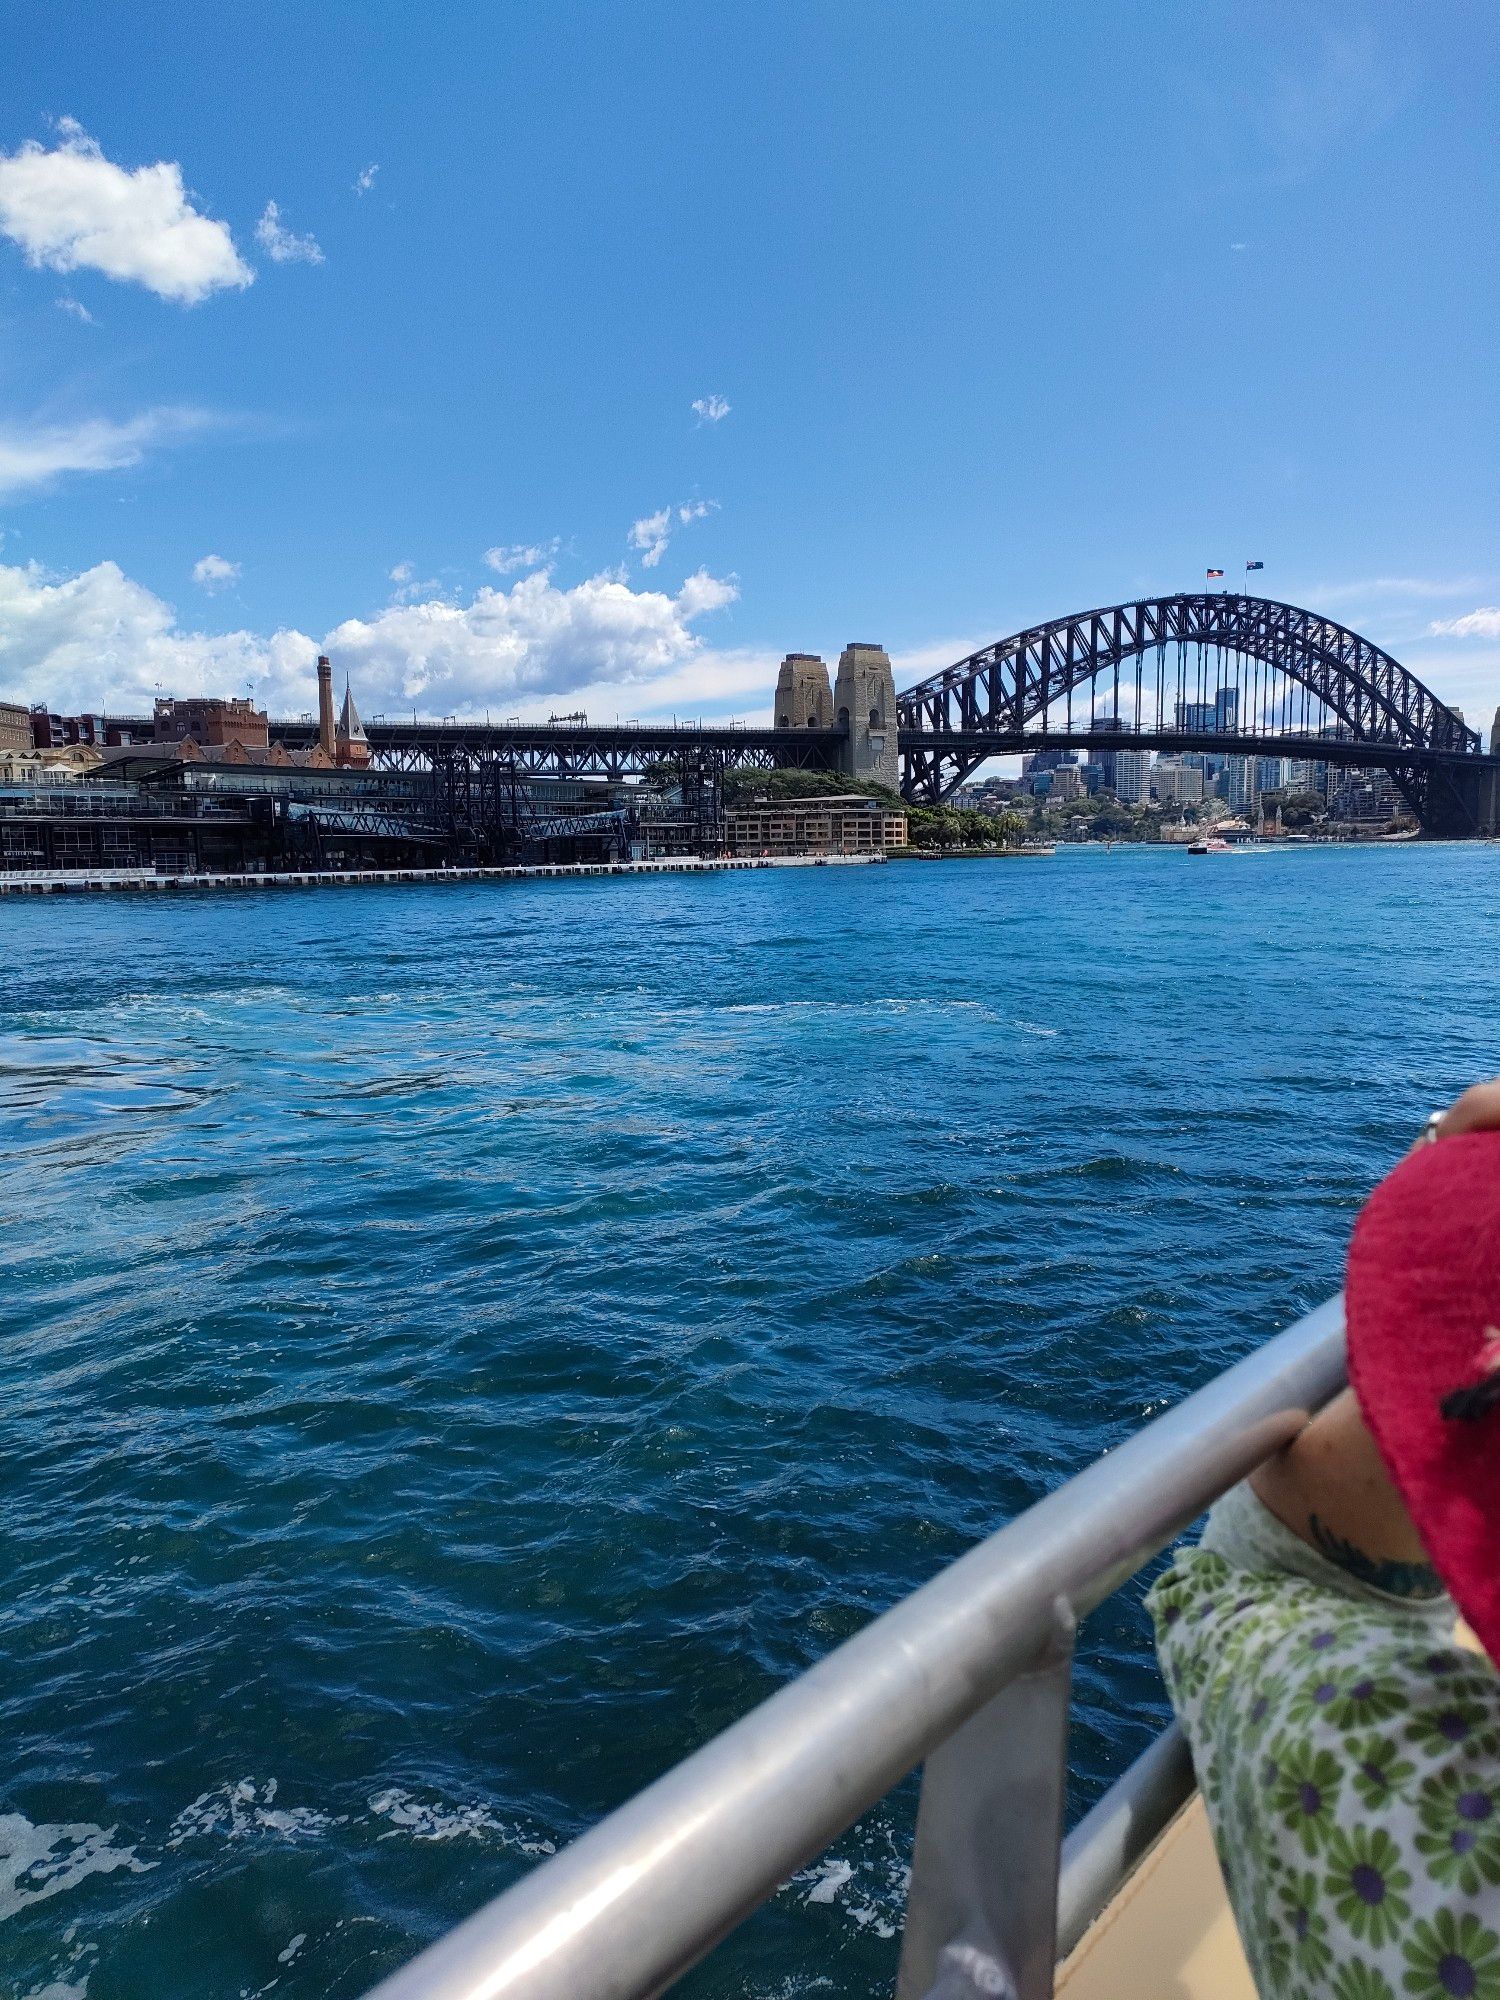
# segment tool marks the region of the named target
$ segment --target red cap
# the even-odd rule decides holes
[[[1421,1146],[1377,1187],[1356,1224],[1349,1256],[1346,1301],[1350,1377],[1365,1420],[1438,1572],[1489,1656],[1500,1662],[1500,1131],[1484,1131]]]

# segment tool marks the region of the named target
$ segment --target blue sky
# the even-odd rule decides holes
[[[75,706],[251,683],[278,710],[306,708],[319,644],[351,670],[366,710],[764,713],[781,653],[881,640],[912,674],[1041,617],[1202,581],[1205,566],[1265,559],[1264,589],[1357,624],[1479,719],[1500,699],[1500,556],[1497,552],[1496,16],[1484,7],[1122,5],[537,5],[45,9],[11,23],[0,116],[0,694]]]

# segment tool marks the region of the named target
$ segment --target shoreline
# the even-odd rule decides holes
[[[640,861],[433,868],[403,868],[267,873],[190,873],[162,876],[146,870],[37,871],[31,874],[0,875],[0,895],[93,894],[120,892],[175,892],[360,886],[744,871],[761,869],[884,865],[885,854],[736,857],[679,857]]]

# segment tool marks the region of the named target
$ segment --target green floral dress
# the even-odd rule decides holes
[[[1244,1486],[1218,1503],[1200,1545],[1180,1552],[1148,1596],[1167,1684],[1188,1739],[1232,1904],[1261,2000],[1500,2000],[1500,1682],[1487,1660],[1452,1645],[1452,1602],[1414,1604],[1359,1584],[1287,1531]]]

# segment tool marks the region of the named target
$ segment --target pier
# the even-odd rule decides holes
[[[588,863],[270,872],[192,872],[162,874],[136,869],[48,871],[0,874],[0,896],[124,892],[256,891],[277,888],[347,887],[404,884],[450,884],[462,882],[672,874],[699,874],[771,869],[884,865],[885,855],[877,854],[701,858],[692,857]]]

